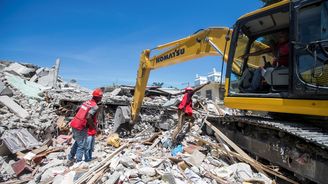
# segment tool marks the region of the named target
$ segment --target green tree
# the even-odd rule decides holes
[[[161,87],[165,84],[162,82],[154,82],[153,81],[152,86]]]

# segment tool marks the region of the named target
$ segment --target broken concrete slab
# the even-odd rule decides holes
[[[9,66],[4,69],[4,70],[9,72],[18,74],[19,75],[28,75],[30,73],[35,71],[35,69],[26,67],[18,63],[11,63]]]
[[[50,168],[46,170],[44,170],[46,171],[42,173],[44,174],[42,174],[40,182],[47,182],[51,179],[55,177],[55,176],[59,174],[63,174],[64,172],[67,168],[64,166],[58,166]]]
[[[21,151],[35,147],[41,145],[41,143],[36,140],[26,129],[15,129],[13,130],[9,130],[4,133],[1,138],[3,142],[10,151],[11,153],[15,153],[19,151]]]
[[[23,118],[27,119],[29,117],[29,113],[8,96],[0,96],[0,103],[6,106],[7,107],[13,112],[20,117]]]
[[[122,174],[116,171],[111,175],[110,174],[109,179],[104,183],[107,184],[115,184],[119,179],[121,175]]]
[[[2,72],[7,66],[3,64],[0,63],[0,71]]]
[[[15,172],[11,166],[11,165],[5,162],[2,163],[0,168],[2,168],[0,170],[5,172],[6,174],[10,175],[14,175],[15,173]]]
[[[11,152],[10,151],[3,141],[1,139],[0,144],[0,155],[2,156],[9,155]]]
[[[177,106],[179,104],[180,100],[177,98],[173,98],[167,101],[163,104],[163,107],[165,107],[168,108],[166,107]]]
[[[135,164],[133,160],[129,157],[128,156],[124,156],[120,158],[120,163],[126,167],[131,168],[131,169],[135,168]]]
[[[198,166],[202,163],[206,156],[202,153],[199,151],[195,149],[190,156],[190,157],[185,158],[184,160],[189,163],[193,165],[194,166]]]
[[[54,78],[52,87],[56,88],[59,86],[57,85],[59,70],[60,64],[60,60],[58,57],[55,62],[54,69]]]
[[[109,93],[109,96],[114,96],[118,95],[121,91],[123,89],[119,88],[115,88],[112,92]]]
[[[43,72],[39,74],[37,83],[42,85],[43,86],[53,88],[57,88],[57,83],[59,70],[60,60],[58,59],[57,58],[55,64],[52,69],[46,70],[43,71]],[[34,77],[33,80],[35,80]]]
[[[141,167],[143,168],[139,168],[139,174],[149,176],[151,177],[156,175],[156,170],[154,168],[150,167]]]
[[[9,97],[13,96],[13,94],[12,90],[11,90],[7,87],[6,86],[3,82],[0,81],[0,96],[11,96]]]
[[[34,82],[36,82],[38,78],[45,69],[46,68],[42,67],[38,69],[37,68],[35,75],[31,77],[29,81]]]
[[[39,99],[40,101],[41,97],[38,94],[48,88],[33,82],[28,81],[17,76],[10,74],[6,74],[6,78],[9,84],[20,91],[22,93],[26,96],[30,98]]]
[[[40,76],[37,83],[43,86],[48,87],[53,87],[53,86],[55,79],[55,71],[52,69],[48,71],[48,74],[41,77]]]

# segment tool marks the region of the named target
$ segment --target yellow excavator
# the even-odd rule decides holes
[[[247,115],[227,116],[218,119],[214,118],[211,122],[218,127],[231,139],[241,147],[260,158],[282,167],[299,179],[299,181],[312,181],[320,183],[328,183],[328,45],[328,0],[283,0],[277,3],[267,6],[242,16],[237,20],[232,29],[220,27],[201,30],[188,37],[159,46],[151,50],[144,50],[141,55],[133,100],[130,107],[122,106],[118,107],[115,114],[114,131],[118,130],[120,126],[127,125],[131,126],[137,122],[150,72],[152,70],[202,57],[214,55],[221,56],[226,66],[225,77],[224,89],[220,89],[226,107],[245,111]],[[282,31],[288,33],[287,46],[288,56],[288,62],[287,66],[270,67],[279,55],[279,35]],[[255,72],[262,67],[260,87],[253,89]],[[151,57],[150,54],[155,50],[162,53]],[[260,52],[272,48],[270,52]],[[256,52],[261,54],[255,55]]]

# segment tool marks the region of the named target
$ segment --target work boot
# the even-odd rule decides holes
[[[75,159],[71,159],[70,161],[69,158],[65,165],[68,167],[70,167],[75,163]]]

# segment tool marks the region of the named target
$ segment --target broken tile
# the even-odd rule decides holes
[[[17,177],[18,176],[24,171],[27,170],[31,172],[34,170],[28,165],[27,164],[25,160],[23,159],[21,159],[19,160],[13,164],[11,165]]]

